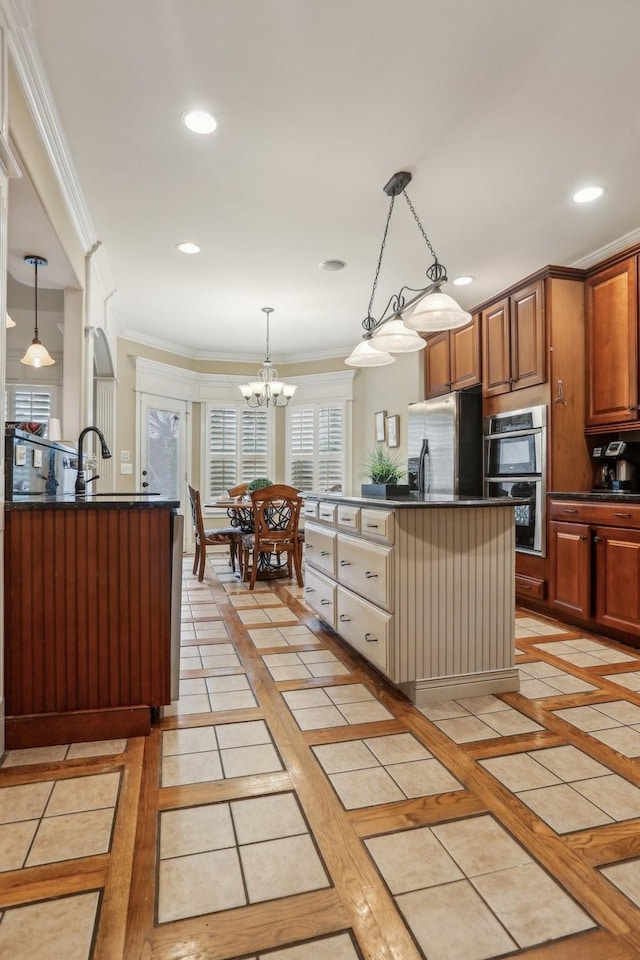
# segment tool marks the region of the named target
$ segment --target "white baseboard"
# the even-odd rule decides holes
[[[519,671],[515,668],[490,671],[473,674],[466,674],[447,677],[418,679],[413,684],[413,691],[406,690],[409,684],[401,684],[404,691],[417,706],[440,701],[482,696],[519,690]]]

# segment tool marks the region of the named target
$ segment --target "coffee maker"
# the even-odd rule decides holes
[[[637,481],[638,473],[637,466],[640,461],[640,443],[617,440],[605,444],[594,446],[591,457],[595,461],[594,492],[631,493],[637,492]]]

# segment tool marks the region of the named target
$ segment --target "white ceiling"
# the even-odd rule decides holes
[[[469,308],[546,264],[571,264],[640,227],[639,153],[640,3],[634,0],[236,0],[30,0],[33,33],[93,225],[117,287],[124,333],[171,344],[196,356],[264,356],[264,305],[272,305],[271,344],[274,357],[346,355],[361,335],[388,206],[382,187],[397,169],[414,174],[408,193],[450,278],[469,273],[477,278],[469,288],[446,288]],[[422,287],[429,254],[403,199],[396,201],[374,314],[401,284]],[[195,106],[212,110],[220,126],[210,138],[190,134],[179,121],[184,111]],[[591,205],[575,205],[569,197],[579,186],[593,182],[606,186],[605,197]],[[348,267],[338,274],[320,271],[317,264],[326,258],[343,258]],[[179,255],[174,244],[191,239],[203,248],[199,257]]]

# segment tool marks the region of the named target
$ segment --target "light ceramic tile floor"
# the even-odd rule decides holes
[[[336,676],[347,675],[351,673],[350,669],[332,653],[328,650],[316,650],[303,652],[263,655],[262,659],[274,680],[278,681],[286,680],[316,678],[326,676]]]
[[[566,694],[587,692],[597,689],[597,686],[571,674],[545,661],[518,663],[520,678],[519,694],[529,699],[538,699]]]
[[[99,892],[89,892],[12,908],[5,911],[0,922],[0,956],[13,960],[28,956],[29,960],[86,960],[90,955],[100,896]],[[24,949],[28,943],[28,954]]]
[[[344,807],[350,809],[394,802],[410,798],[443,794],[464,789],[461,783],[410,734],[400,734],[314,746],[313,751],[326,773]]]
[[[575,747],[567,745],[481,760],[481,765],[553,829],[561,834],[640,817],[640,789]]]
[[[300,624],[295,626],[283,627],[268,627],[249,629],[247,633],[254,644],[258,649],[285,646],[321,645],[322,641],[305,625]]]
[[[582,730],[623,756],[632,757],[640,757],[640,706],[621,700],[552,711],[556,716]]]
[[[432,827],[418,828],[367,839],[365,843],[397,902],[418,942],[430,960],[491,957],[580,932],[594,927],[595,923],[491,816],[478,816]]]
[[[363,684],[345,684],[338,686],[318,687],[307,690],[285,691],[283,697],[301,730],[308,730],[373,722],[394,718],[392,714],[379,702]]]
[[[206,782],[245,776],[253,776],[283,769],[283,765],[264,721],[260,720],[218,725],[210,725],[163,732],[162,739],[161,783],[163,787]]]
[[[615,649],[613,644],[609,645],[602,642],[586,638],[578,638],[569,640],[547,642],[533,645],[542,652],[550,654],[578,667],[600,667],[607,664],[638,661],[638,657],[621,649]]]
[[[440,730],[457,743],[464,743],[539,731],[545,728],[494,696],[483,696],[456,701],[443,701],[425,706],[419,707],[420,712],[434,723]]]
[[[127,742],[124,738],[115,740],[91,741],[74,744],[11,750],[6,752],[0,763],[0,767],[4,768],[52,762],[56,763],[66,759],[76,759],[120,754],[125,750]]]
[[[158,923],[271,900],[328,887],[330,883],[294,793],[285,793],[164,812],[160,816],[160,854],[158,888]]]

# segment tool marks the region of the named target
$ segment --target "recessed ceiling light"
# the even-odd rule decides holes
[[[199,253],[201,248],[198,244],[190,242],[181,242],[176,245],[176,248],[181,252],[187,254],[195,254]]]
[[[338,259],[327,259],[329,260],[322,261],[319,265],[320,269],[331,272],[341,270],[345,268],[346,262],[342,260]]]
[[[187,112],[183,115],[182,119],[186,127],[193,132],[204,135],[212,133],[217,128],[217,122],[213,116],[206,111],[200,110],[195,110]]]
[[[586,203],[591,202],[601,197],[604,192],[604,188],[600,186],[588,186],[577,191],[572,198],[575,203]]]
[[[467,285],[473,282],[475,278],[469,275],[465,275],[453,279],[452,283],[457,286],[462,286]]]

